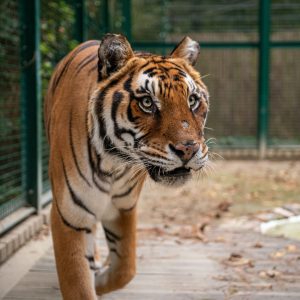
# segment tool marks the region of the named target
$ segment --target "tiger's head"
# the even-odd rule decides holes
[[[168,56],[160,56],[147,53],[133,52],[126,38],[120,35],[108,34],[102,39],[99,49],[99,86],[93,97],[91,108],[92,138],[94,144],[98,150],[108,152],[131,164],[144,168],[154,181],[170,185],[180,185],[190,178],[192,170],[197,171],[204,167],[208,160],[208,149],[204,137],[204,129],[209,105],[207,88],[201,80],[201,76],[194,68],[199,52],[199,44],[186,36]]]

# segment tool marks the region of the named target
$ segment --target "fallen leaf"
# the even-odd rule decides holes
[[[218,205],[218,209],[223,212],[227,212],[232,204],[232,202],[226,201],[227,200],[223,201]]]
[[[202,231],[201,233],[201,226],[197,225],[186,225],[188,226],[184,226],[180,227],[178,231],[174,233],[177,237],[178,236],[183,239],[198,239],[204,242],[206,242],[208,241],[206,237]]]
[[[278,271],[273,269],[270,270],[262,271],[259,272],[259,276],[262,278],[277,278],[282,274]]]
[[[226,239],[222,236],[217,236],[214,240],[214,242],[217,242],[222,243],[226,242]]]
[[[282,251],[278,251],[271,253],[270,257],[271,256],[273,258],[280,258],[284,256],[285,256],[286,253],[283,249]]]
[[[281,273],[279,271],[273,270],[268,270],[266,273],[268,277],[272,278],[279,277]]]
[[[231,281],[233,280],[231,276],[227,275],[216,275],[211,277],[213,278],[213,279],[221,281]]]
[[[253,246],[255,248],[262,248],[263,246],[260,242],[256,242]]]
[[[235,253],[231,253],[228,259],[225,260],[224,263],[231,266],[237,266],[248,265],[250,267],[254,267],[254,265],[253,261],[247,258],[244,258],[241,254]]]
[[[286,250],[289,252],[297,252],[298,250],[297,246],[292,244],[290,244],[286,246]]]

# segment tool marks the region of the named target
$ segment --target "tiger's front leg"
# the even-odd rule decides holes
[[[134,277],[136,270],[136,206],[130,210],[126,211],[120,211],[119,216],[113,221],[106,221],[102,222],[103,227],[109,249],[109,259],[110,263],[108,267],[104,272],[97,275],[95,279],[96,291],[98,295],[104,294],[123,287]]]
[[[61,292],[64,300],[96,300],[97,298],[94,287],[95,259],[91,260],[92,256],[91,243],[93,239],[94,232],[87,233],[81,230],[76,230],[64,223],[62,217],[59,212],[55,199],[51,211],[51,225],[54,249],[55,251],[56,264],[58,273]]]

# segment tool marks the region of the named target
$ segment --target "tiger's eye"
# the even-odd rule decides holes
[[[198,107],[200,100],[198,96],[194,94],[193,94],[191,95],[190,96],[188,102],[189,103],[189,107],[193,110],[194,110]]]
[[[146,97],[142,99],[142,105],[146,108],[150,108],[152,105],[153,104],[152,99],[148,98],[150,97]]]
[[[154,109],[154,104],[152,98],[148,96],[143,97],[139,102],[139,105],[142,110],[147,113],[152,113]]]

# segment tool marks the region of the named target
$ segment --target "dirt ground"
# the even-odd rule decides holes
[[[184,186],[179,188],[168,188],[149,181],[146,184],[139,202],[139,223],[148,224],[166,225],[177,224],[186,224],[191,225],[206,222],[219,222],[220,220],[237,217],[245,215],[253,215],[270,210],[272,208],[296,203],[300,205],[300,161],[288,161],[284,162],[272,161],[230,161],[220,160],[213,163],[213,169],[207,170],[206,174],[192,180]]]

